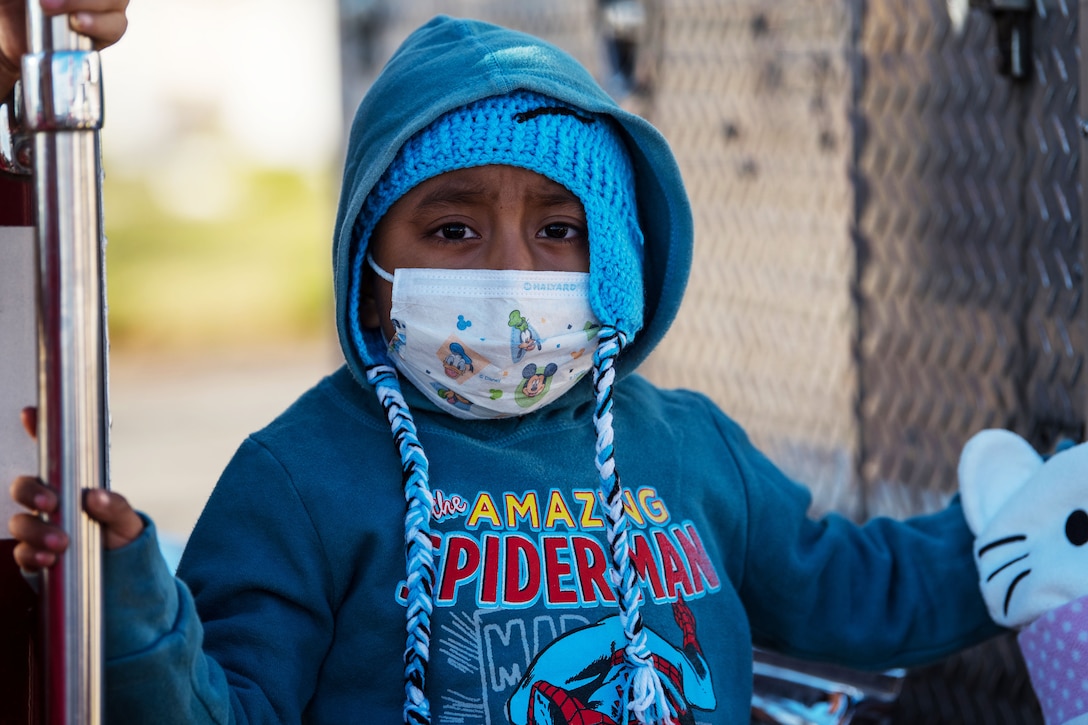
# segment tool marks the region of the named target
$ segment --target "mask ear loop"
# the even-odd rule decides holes
[[[637,721],[645,725],[672,723],[674,714],[666,697],[665,685],[654,664],[653,655],[649,648],[641,611],[641,595],[631,557],[628,533],[628,520],[623,507],[622,490],[614,458],[612,414],[615,375],[614,362],[628,341],[625,333],[610,326],[603,326],[600,332],[594,356],[593,376],[595,397],[594,420],[597,436],[595,462],[599,473],[600,494],[605,503],[606,517],[606,536],[609,547],[611,583],[619,606],[619,619],[625,635],[624,660],[626,672],[625,692],[628,698],[627,708],[632,711]]]
[[[365,256],[366,261],[370,268],[382,279],[392,284],[394,281],[394,274],[391,273],[380,267],[374,258],[369,249],[368,249]]]

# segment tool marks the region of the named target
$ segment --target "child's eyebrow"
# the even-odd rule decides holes
[[[440,184],[426,193],[415,206],[418,211],[425,211],[433,207],[441,207],[479,203],[488,199],[485,188],[481,186],[462,182],[451,181],[447,183]]]
[[[440,184],[430,190],[415,204],[415,210],[421,212],[453,206],[479,204],[491,201],[491,197],[485,186],[456,180]],[[579,198],[564,187],[558,186],[542,190],[528,190],[527,195],[530,202],[539,206],[556,206],[573,205],[581,212],[583,208]]]
[[[563,187],[560,187],[554,190],[550,189],[545,191],[530,191],[528,194],[530,200],[536,204],[542,206],[552,206],[573,205],[577,207],[580,213],[583,209],[582,203],[578,197]]]

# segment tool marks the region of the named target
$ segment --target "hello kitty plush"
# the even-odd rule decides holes
[[[992,618],[999,624],[1019,631],[1018,640],[1047,723],[1088,725],[1088,505],[1088,443],[1073,446],[1044,460],[1024,439],[1006,430],[985,430],[970,439],[962,452],[959,468],[960,491],[966,520],[975,537],[975,556],[980,578],[980,587]]]

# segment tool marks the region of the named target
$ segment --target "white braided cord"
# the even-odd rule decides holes
[[[627,708],[641,725],[668,725],[674,722],[673,713],[665,696],[665,685],[654,665],[641,614],[641,594],[630,552],[627,517],[623,508],[622,489],[614,458],[613,405],[612,393],[615,380],[614,362],[626,344],[626,336],[621,331],[606,326],[601,329],[594,357],[593,377],[595,398],[594,421],[597,436],[595,461],[599,474],[600,493],[606,511],[606,536],[609,548],[611,582],[619,608],[619,619],[625,635],[624,662],[627,670],[626,689],[628,700]]]
[[[377,365],[367,369],[368,381],[373,385],[389,421],[402,462],[406,503],[405,532],[407,587],[405,670],[405,689],[404,722],[413,725],[429,725],[431,721],[430,707],[425,691],[431,631],[431,617],[433,610],[433,591],[436,575],[430,528],[430,521],[433,499],[428,480],[428,463],[418,437],[412,416],[404,400],[395,370],[387,365]]]

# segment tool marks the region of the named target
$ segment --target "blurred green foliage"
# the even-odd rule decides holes
[[[331,266],[331,237],[336,204],[331,174],[307,176],[289,171],[249,169],[233,172],[231,202],[211,218],[194,218],[172,210],[147,180],[107,174],[103,193],[107,251],[107,274],[111,345],[116,349],[168,350],[205,346],[215,347],[289,343],[332,335]]]

